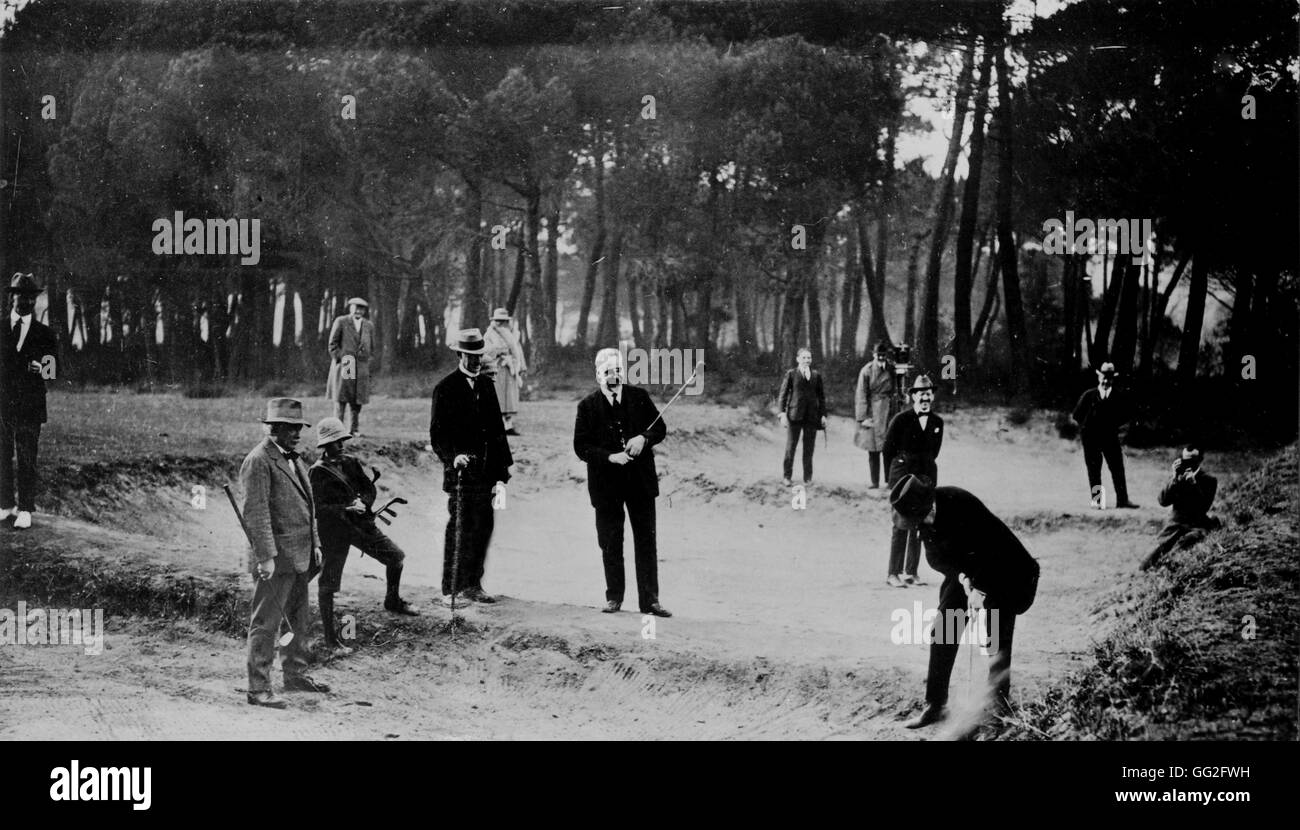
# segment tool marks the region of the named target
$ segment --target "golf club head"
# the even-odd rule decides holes
[[[386,525],[391,525],[391,520],[384,515],[379,514],[375,517]]]
[[[400,497],[394,497],[391,502],[392,503],[406,505],[404,504],[408,504],[408,500]]]

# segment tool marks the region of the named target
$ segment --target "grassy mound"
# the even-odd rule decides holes
[[[996,736],[1001,739],[1051,738],[1056,739],[1148,740],[1231,739],[1296,740],[1297,660],[1293,623],[1300,613],[1300,548],[1297,544],[1297,466],[1300,454],[1294,445],[1222,493],[1216,509],[1226,525],[1184,549],[1172,551],[1152,574],[1138,574],[1115,592],[1114,606],[1106,611],[1124,622],[1094,648],[1094,663],[1005,721]]]

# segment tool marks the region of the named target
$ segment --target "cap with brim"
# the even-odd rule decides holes
[[[335,442],[349,439],[353,436],[346,430],[341,420],[333,416],[322,419],[317,425],[316,430],[317,436],[316,445],[318,449]]]
[[[295,424],[309,428],[310,423],[305,420],[303,414],[303,406],[300,401],[290,398],[275,398],[268,401],[266,415],[261,421],[268,424],[277,423]]]
[[[900,479],[891,490],[890,502],[895,512],[895,525],[907,528],[915,527],[928,515],[934,504],[934,484],[929,478],[909,474]]]
[[[30,273],[15,273],[11,280],[8,291],[13,294],[29,294],[31,295],[40,294],[43,290],[36,281],[34,275]]]
[[[369,303],[364,299],[360,297],[353,297],[346,302],[349,307],[356,305],[365,308],[369,308]]]
[[[1109,362],[1105,362],[1097,370],[1097,374],[1107,377],[1115,377],[1117,373],[1115,365]]]
[[[510,315],[504,307],[500,307],[495,309],[491,318],[492,322],[501,321],[508,321],[511,319]]]
[[[477,328],[461,330],[458,335],[458,341],[449,347],[454,351],[465,354],[475,354],[480,355],[485,353],[485,345],[481,331]]]

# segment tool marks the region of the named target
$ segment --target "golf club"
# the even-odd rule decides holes
[[[705,360],[698,361],[689,377],[651,423],[643,430],[648,432],[656,423],[662,419],[663,415],[683,393],[685,389],[690,385],[700,370],[704,366]]]

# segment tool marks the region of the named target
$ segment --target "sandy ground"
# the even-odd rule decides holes
[[[635,612],[602,615],[603,579],[583,466],[571,453],[573,402],[526,403],[506,510],[499,512],[484,585],[504,601],[466,610],[467,630],[451,638],[445,609],[435,606],[446,514],[439,464],[428,455],[396,464],[378,449],[420,442],[427,402],[381,400],[366,410],[376,431],[357,445],[358,454],[382,469],[385,492],[409,498],[390,533],[407,552],[406,594],[426,612],[416,620],[397,619],[379,609],[383,568],[352,553],[337,610],[357,617],[358,652],[313,672],[335,688],[330,695],[293,695],[289,712],[258,710],[243,703],[243,643],[181,621],[109,618],[105,653],[91,656],[74,647],[0,647],[0,738],[881,738],[944,737],[942,729],[919,736],[901,729],[898,719],[919,703],[928,647],[891,641],[892,613],[935,607],[939,579],[921,562],[926,586],[899,590],[884,585],[890,514],[882,492],[866,490],[866,456],[851,445],[852,423],[836,418],[816,452],[816,474],[805,511],[791,509],[791,492],[779,484],[782,436],[773,424],[741,410],[687,400],[669,414],[669,439],[658,450],[661,479],[659,530],[661,599],[676,616],[652,622]],[[941,482],[966,487],[1017,528],[1044,572],[1036,604],[1017,626],[1013,667],[1018,694],[1029,694],[1074,668],[1110,624],[1103,597],[1135,570],[1164,514],[1153,499],[1167,470],[1168,452],[1128,452],[1129,487],[1141,510],[1091,511],[1080,450],[1053,435],[1045,418],[1012,428],[991,411],[945,413],[949,427],[939,464]],[[205,576],[237,573],[243,544],[218,482],[202,482],[210,492],[206,510],[192,508],[188,489],[138,492],[93,524],[45,515],[21,543],[53,544],[73,555],[153,559]],[[952,678],[955,704],[977,689],[987,659],[965,648]],[[1253,461],[1242,456],[1214,465],[1224,481]],[[628,532],[628,577],[634,585]]]

